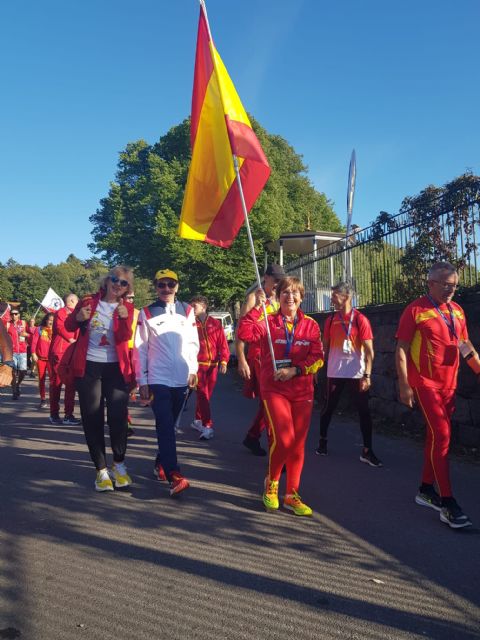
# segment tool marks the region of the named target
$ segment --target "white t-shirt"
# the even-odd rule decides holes
[[[99,302],[89,324],[89,339],[87,353],[87,360],[95,362],[118,362],[118,356],[116,351],[113,328],[113,314],[119,303],[110,303],[103,301]]]

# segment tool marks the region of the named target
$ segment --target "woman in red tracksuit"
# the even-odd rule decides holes
[[[49,354],[52,338],[54,317],[54,313],[47,313],[43,318],[39,326],[35,330],[33,334],[31,348],[32,360],[37,366],[40,397],[39,408],[47,408],[46,395],[46,373],[51,379],[51,371],[49,359]]]
[[[261,363],[260,388],[269,427],[269,464],[262,501],[268,512],[279,509],[278,487],[282,469],[286,465],[286,490],[283,507],[300,516],[310,516],[313,510],[303,503],[298,493],[304,458],[304,449],[313,407],[313,374],[323,366],[323,351],[319,326],[316,321],[304,314],[299,308],[304,295],[304,288],[299,279],[288,276],[277,285],[276,292],[280,305],[279,311],[268,316],[269,325],[277,369],[274,373],[262,307],[266,295],[260,288],[256,293],[256,306],[241,319],[238,332],[239,339],[249,342],[259,340],[261,345]]]
[[[191,305],[194,311],[199,339],[198,363],[195,418],[191,426],[200,432],[200,439],[207,440],[212,438],[214,433],[210,407],[210,400],[217,380],[218,372],[225,374],[227,370],[227,366],[230,355],[229,348],[221,322],[207,314],[208,306],[208,299],[203,296],[197,296],[191,300]]]

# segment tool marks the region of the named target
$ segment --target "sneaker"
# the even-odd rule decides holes
[[[259,456],[266,456],[267,452],[262,448],[258,439],[248,436],[243,440],[243,445],[249,449],[254,455]]]
[[[73,413],[72,415],[66,415],[64,419],[63,420],[63,424],[68,425],[79,425],[81,424],[81,420],[74,417]]]
[[[132,437],[135,433],[134,429],[130,427],[128,427],[127,430],[127,438]]]
[[[320,438],[319,443],[319,445],[315,451],[316,456],[317,455],[326,456],[328,455],[327,446],[327,439],[323,438]]]
[[[50,415],[49,420],[50,424],[57,425],[63,424],[63,422],[61,418],[57,415]]]
[[[303,503],[298,493],[294,491],[293,494],[285,494],[283,505],[285,509],[292,511],[295,515],[300,516],[311,516],[313,512],[310,507]]]
[[[448,525],[452,528],[455,529],[472,526],[472,523],[466,514],[465,515],[460,507],[452,497],[448,505],[442,506],[440,513],[440,520]]]
[[[211,427],[205,426],[207,427],[203,427],[199,440],[208,440],[213,438],[214,436],[214,429]]]
[[[279,509],[278,490],[279,485],[279,481],[269,480],[265,478],[264,488],[264,492],[262,497],[264,506],[267,512],[271,512],[275,511]]]
[[[131,418],[130,414],[127,414],[127,421],[128,425],[132,425],[133,423],[132,416]]]
[[[432,508],[437,511],[440,512],[442,508],[442,503],[441,498],[435,490],[433,486],[429,485],[423,485],[419,487],[419,491],[415,497],[416,504]]]
[[[38,408],[41,409],[47,408],[48,404],[46,400],[41,400],[39,404]]]
[[[112,469],[113,481],[116,488],[122,488],[127,487],[132,484],[132,480],[128,473],[124,462],[117,462],[112,465]]]
[[[372,449],[367,450],[369,451],[362,450],[362,454],[360,456],[360,461],[361,461],[373,467],[382,467],[383,463],[376,457]]]
[[[157,480],[162,481],[166,481],[167,479],[165,472],[163,468],[160,464],[156,463],[154,468],[153,473],[155,477]]]
[[[189,483],[187,479],[182,476],[179,472],[176,471],[171,473],[170,490],[170,495],[172,497],[189,488]]]
[[[196,419],[194,420],[193,420],[190,426],[191,426],[191,428],[196,430],[202,433],[203,429],[204,428],[201,420]]]
[[[95,483],[95,490],[98,492],[113,491],[114,489],[112,481],[106,469],[104,469],[97,472]]]
[[[19,395],[16,390],[13,390],[12,395],[12,400],[17,400],[19,396]]]

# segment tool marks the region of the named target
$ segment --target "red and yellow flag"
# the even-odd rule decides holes
[[[240,169],[240,174],[247,210],[251,209],[262,190],[270,174],[270,167],[233,84],[209,34],[207,19],[202,5],[200,10],[192,102],[191,129],[192,158],[186,186],[179,227],[179,235],[184,238],[203,241],[225,248],[231,245],[244,221],[244,215],[234,168],[232,154],[237,156]]]

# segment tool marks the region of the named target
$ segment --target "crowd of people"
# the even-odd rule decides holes
[[[100,283],[99,290],[79,300],[74,293],[66,294],[62,310],[46,313],[38,327],[21,319],[19,309],[0,303],[0,386],[12,385],[12,399],[17,401],[28,366],[27,352],[37,372],[41,410],[49,406],[51,424],[82,424],[95,475],[94,490],[102,492],[125,488],[133,484],[125,463],[129,430],[128,402],[137,389],[142,403],[152,407],[158,444],[152,472],[158,480],[168,482],[171,497],[188,489],[190,483],[181,471],[176,448],[176,428],[190,393],[196,389],[195,417],[191,425],[206,442],[214,437],[214,422],[210,404],[218,374],[226,374],[230,353],[221,323],[208,314],[208,299],[200,294],[186,303],[179,298],[180,279],[172,269],[159,269],[153,279],[157,299],[139,311],[134,306],[134,277],[132,269],[121,265],[112,268]],[[359,461],[377,469],[384,466],[373,450],[369,395],[374,365],[373,331],[369,319],[354,306],[354,290],[349,282],[340,282],[331,288],[332,313],[327,317],[322,338],[319,324],[300,309],[305,293],[301,280],[286,275],[281,265],[268,265],[262,288],[249,293],[241,310],[236,337],[237,369],[245,384],[244,395],[259,399],[259,409],[242,443],[254,455],[268,457],[262,497],[264,508],[271,513],[280,508],[279,486],[285,473],[282,507],[299,516],[310,516],[313,510],[299,496],[307,434],[310,426],[318,373],[326,362],[325,394],[319,424],[318,456],[328,456],[328,428],[342,393],[347,392],[357,408],[363,443]],[[455,529],[472,525],[453,496],[449,475],[448,454],[460,354],[477,375],[480,371],[480,360],[468,337],[465,313],[452,299],[458,284],[458,275],[451,263],[435,263],[428,272],[427,294],[407,305],[398,325],[396,359],[400,401],[410,408],[418,404],[426,423],[424,464],[416,503],[439,512],[440,520]],[[104,426],[108,425],[113,462],[108,467]],[[75,392],[80,405],[81,421],[74,416]],[[64,385],[64,419],[60,419],[60,395]],[[49,405],[46,399],[46,375],[49,379]],[[262,433],[266,433],[267,449],[261,446]]]

